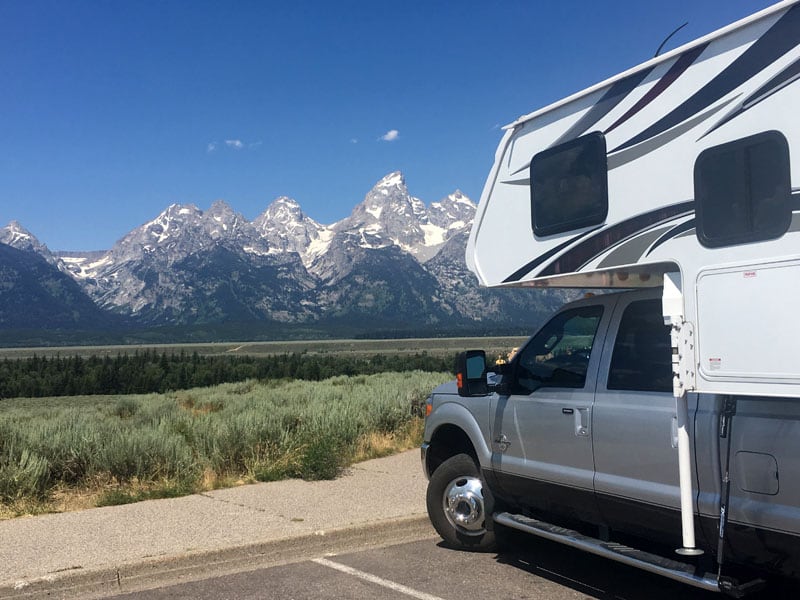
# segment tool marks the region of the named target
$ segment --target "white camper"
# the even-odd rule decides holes
[[[467,264],[483,285],[495,287],[654,288],[627,295],[607,296],[562,309],[492,381],[482,351],[461,354],[457,388],[443,386],[431,394],[422,455],[429,484],[427,509],[438,532],[451,543],[473,548],[491,545],[493,523],[504,524],[703,587],[739,594],[748,590],[722,576],[726,550],[736,564],[800,576],[800,486],[795,485],[798,463],[794,449],[800,428],[800,361],[795,357],[800,324],[792,309],[800,278],[800,1],[781,3],[508,124],[483,192],[466,251]],[[718,574],[697,576],[692,566],[643,555],[607,540],[611,528],[663,542],[675,513],[680,513],[680,555],[691,557],[713,552]],[[639,382],[630,386],[614,380],[634,373],[614,372],[626,348],[635,348]],[[561,518],[577,519],[599,530],[601,539],[589,539],[561,527]],[[668,340],[665,345],[645,308],[658,300]],[[662,403],[670,397],[654,380],[663,365],[672,375],[672,410]],[[646,328],[658,345],[648,347],[634,342],[638,327]],[[738,400],[741,428],[730,434]],[[726,539],[729,512],[733,514],[734,539]],[[653,370],[649,371],[641,354],[653,353]],[[706,533],[702,544],[695,541],[695,524]],[[499,504],[514,509],[494,512]]]
[[[784,2],[509,124],[479,204],[465,259],[482,285],[599,288],[659,287],[669,272],[682,296],[673,308],[695,329],[694,366],[684,383],[690,391],[800,397],[800,362],[794,357],[800,326],[792,311],[794,291],[800,291],[800,49],[800,8],[796,2]]]

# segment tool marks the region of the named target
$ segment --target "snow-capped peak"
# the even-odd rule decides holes
[[[30,246],[31,242],[36,238],[16,220],[11,220],[9,224],[0,230],[0,242],[20,249]]]
[[[464,204],[474,209],[475,205],[470,198],[465,195],[458,189],[453,193],[448,195],[447,199],[457,204]]]
[[[394,187],[401,187],[406,188],[405,180],[403,174],[399,171],[395,171],[383,177],[375,186],[375,188]]]
[[[411,254],[422,262],[431,258],[448,239],[467,226],[461,211],[452,208],[456,201],[446,199],[438,204],[447,204],[447,209],[439,208],[433,211],[437,216],[436,222],[431,221],[431,214],[423,201],[409,194],[403,174],[398,170],[383,177],[354,209],[349,217],[331,226],[332,230],[338,234],[347,235],[349,240],[359,240],[358,245],[364,248],[379,248],[394,245]],[[460,191],[453,194],[461,199]]]
[[[206,214],[207,214],[217,221],[230,219],[231,218],[235,218],[236,214],[232,207],[223,200],[219,199],[213,202]]]
[[[260,236],[265,239],[274,252],[295,252],[299,254],[305,263],[307,259],[307,251],[311,244],[320,237],[324,227],[304,214],[299,204],[293,199],[285,196],[281,196],[272,202],[263,213],[253,221],[253,226]]]
[[[291,198],[286,196],[281,196],[274,200],[267,208],[264,213],[255,219],[253,223],[259,230],[277,223],[284,224],[295,222],[301,222],[307,218],[303,212],[298,202]]]
[[[0,242],[21,250],[34,252],[40,255],[50,262],[54,264],[58,261],[43,242],[41,242],[29,231],[16,220],[12,220],[6,227],[0,229]]]
[[[455,229],[460,230],[466,229],[473,221],[476,211],[476,205],[465,195],[459,190],[457,190],[440,201],[432,203],[428,213],[431,222],[441,227],[451,230]]]
[[[50,251],[46,245],[41,242],[29,231],[16,220],[12,220],[6,227],[0,229],[0,243],[8,245],[22,251],[33,252],[41,256],[48,262],[61,270],[66,270],[64,264]]]

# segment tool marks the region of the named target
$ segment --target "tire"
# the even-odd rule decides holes
[[[491,496],[480,475],[479,469],[472,457],[466,454],[460,454],[452,457],[440,465],[431,476],[427,490],[426,500],[428,515],[436,531],[450,547],[463,550],[478,551],[491,551],[496,549],[496,539],[486,507]]]

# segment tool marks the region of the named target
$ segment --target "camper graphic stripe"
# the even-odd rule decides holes
[[[789,51],[800,43],[800,5],[795,5],[788,10],[777,22],[734,61],[718,75],[679,106],[642,132],[611,151],[613,153],[647,140],[683,122],[712,105]]]
[[[606,129],[605,133],[607,134],[629,119],[641,110],[661,94],[685,72],[697,59],[707,47],[709,43],[706,43],[690,50],[681,55],[663,77],[632,107],[621,117],[614,123]]]
[[[743,102],[738,108],[724,117],[700,138],[701,139],[731,120],[737,117],[762,101],[783,89],[799,77],[800,77],[800,60],[797,60],[747,98]]]
[[[624,221],[596,233],[578,244],[543,269],[537,276],[542,277],[580,271],[583,266],[619,243],[633,236],[649,230],[654,226],[694,212],[694,201],[688,201],[655,210]]]

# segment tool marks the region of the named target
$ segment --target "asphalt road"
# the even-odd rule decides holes
[[[230,599],[243,600],[272,598],[306,600],[322,598],[388,600],[415,598],[421,600],[461,600],[465,598],[530,599],[558,600],[591,598],[622,600],[720,600],[724,596],[695,589],[678,583],[553,543],[524,536],[514,542],[514,550],[496,554],[479,554],[456,551],[445,547],[437,538],[355,552],[324,556],[289,564],[284,564],[114,596],[119,600],[157,600],[174,599],[213,600]],[[774,586],[752,597],[759,600],[797,597],[796,589]]]

